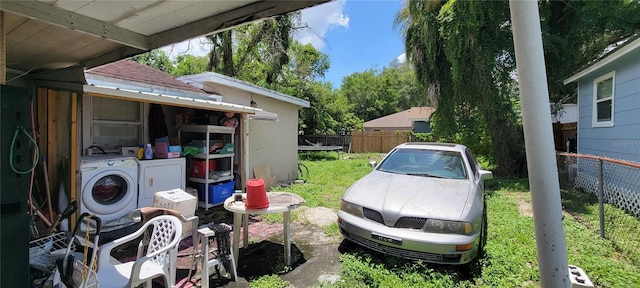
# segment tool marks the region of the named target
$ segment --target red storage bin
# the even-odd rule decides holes
[[[205,160],[200,160],[194,159],[191,161],[190,170],[190,177],[203,178],[207,177],[206,176],[206,164]],[[216,164],[215,159],[210,159],[209,162],[209,171],[213,171],[216,170]]]

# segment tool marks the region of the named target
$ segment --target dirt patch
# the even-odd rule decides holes
[[[523,199],[519,199],[518,202],[518,210],[521,215],[529,217],[533,217],[534,216],[531,202]],[[572,215],[566,211],[564,211],[564,207],[562,213],[564,218],[565,217],[573,217],[573,215]]]
[[[518,201],[518,209],[520,214],[524,216],[531,217],[533,217],[532,204],[526,200],[520,199]]]
[[[224,277],[218,277],[215,272],[210,278],[210,287],[248,287],[248,283],[252,280],[267,275],[281,275],[297,287],[310,287],[318,283],[318,277],[322,276],[326,277],[336,275],[340,265],[337,255],[338,251],[337,247],[342,238],[340,235],[330,236],[323,232],[323,226],[333,223],[336,217],[335,212],[330,209],[305,208],[301,212],[305,215],[296,222],[292,222],[290,227],[291,237],[291,263],[288,267],[284,265],[283,223],[270,223],[259,217],[250,217],[249,228],[249,244],[247,248],[240,247],[239,251],[237,271],[238,277],[236,282]],[[192,237],[187,237],[180,243],[177,262],[176,279],[183,288],[196,287],[200,282],[200,276],[199,271],[189,277],[189,271],[193,263],[193,254]],[[205,215],[199,215],[202,223],[226,223],[233,226],[232,214],[214,210]],[[126,258],[134,258],[136,247],[131,246],[119,251],[119,259]],[[217,245],[214,241],[210,241],[211,248],[215,249]]]

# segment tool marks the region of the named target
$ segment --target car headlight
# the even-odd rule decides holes
[[[340,210],[358,217],[363,218],[363,210],[361,206],[342,200],[340,202]]]
[[[428,232],[437,233],[456,234],[460,234],[464,235],[472,233],[472,224],[467,222],[463,222],[442,220],[432,219],[428,219],[425,226],[425,231]]]

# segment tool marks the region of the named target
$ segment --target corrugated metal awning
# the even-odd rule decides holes
[[[112,98],[125,100],[136,101],[166,105],[189,108],[217,111],[230,112],[246,114],[254,114],[263,111],[262,109],[217,101],[189,98],[180,96],[168,95],[130,90],[107,86],[83,85],[83,90],[84,94],[90,96]]]

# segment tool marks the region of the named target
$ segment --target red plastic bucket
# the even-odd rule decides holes
[[[247,181],[247,194],[245,204],[246,209],[263,209],[269,207],[269,202],[266,194],[266,190],[264,180],[260,178],[255,178]]]

